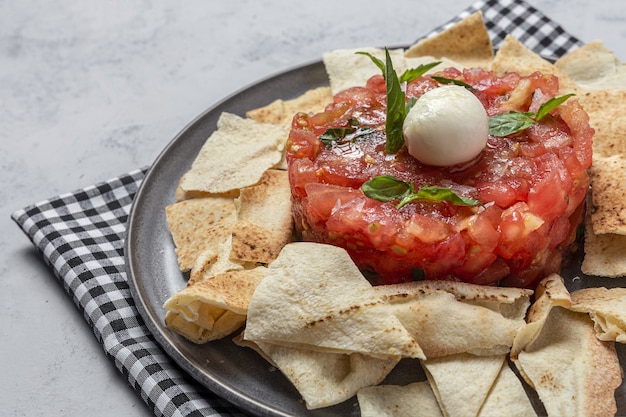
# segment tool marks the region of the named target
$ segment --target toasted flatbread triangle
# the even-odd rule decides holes
[[[501,45],[495,56],[491,65],[491,69],[498,75],[502,75],[508,72],[515,72],[521,75],[526,76],[538,71],[545,75],[549,74],[556,75],[559,79],[559,87],[561,93],[570,92],[577,93],[579,88],[568,76],[553,64],[531,50],[517,39],[510,35],[507,35]]]
[[[482,17],[482,12],[477,12],[456,23],[439,34],[421,40],[407,50],[405,54],[406,57],[427,56],[431,56],[435,58],[440,58],[445,57],[457,62],[465,67],[475,67],[488,68],[494,56],[493,48],[490,37]]]
[[[617,410],[614,391],[622,383],[621,370],[613,343],[598,341],[591,320],[587,314],[574,312],[562,307],[555,307],[551,311],[543,326],[541,335],[531,345],[527,346],[519,353],[516,364],[527,381],[534,387],[543,403],[548,415],[587,416],[596,415],[601,416],[615,415]]]
[[[419,343],[427,358],[431,358],[460,353],[471,353],[477,355],[494,355],[507,353],[511,347],[516,334],[525,324],[524,317],[530,302],[529,298],[532,291],[514,288],[489,287],[449,281],[419,281],[408,283],[375,287],[376,291],[380,293],[409,332]]]
[[[200,281],[211,278],[219,274],[235,270],[247,269],[251,269],[257,265],[250,262],[242,262],[230,259],[230,254],[232,246],[232,236],[228,236],[225,241],[217,245],[217,250],[208,250],[199,255],[190,272],[188,286],[190,286]]]
[[[249,305],[248,317],[244,338],[258,343],[263,342],[316,350],[344,353],[359,352],[370,356],[386,358],[390,356],[425,357],[419,346],[353,263],[345,249],[329,245],[306,242],[294,242],[286,245],[276,260],[269,265],[267,276],[256,289]]]
[[[497,378],[505,361],[505,355],[487,356],[476,356],[464,353],[421,361],[434,393],[445,416],[477,416]]]
[[[236,201],[238,207],[237,214],[237,221],[233,228],[232,237],[232,247],[230,255],[230,259],[242,262],[254,262],[267,264],[275,259],[284,245],[292,240],[293,219],[291,211],[291,191],[287,171],[269,169],[264,173],[258,184],[241,189],[239,197]]]
[[[254,109],[247,112],[246,116],[260,123],[265,123],[290,125],[295,114],[299,112],[310,113],[317,113],[323,111],[326,105],[332,102],[332,96],[330,87],[325,86],[309,90],[294,99],[288,100],[279,99],[263,107]]]
[[[369,57],[356,52],[366,52],[385,62],[385,54],[384,49],[368,47],[367,48],[345,49],[339,49],[326,52],[323,55],[323,62],[328,75],[331,88],[332,96],[348,88],[365,86],[368,79],[377,74],[381,74],[381,70],[375,65]],[[400,49],[388,50],[394,66],[398,72],[404,65],[404,51]]]
[[[538,416],[521,382],[506,362],[502,367],[499,374],[477,417],[501,417],[505,409],[507,417],[527,417]]]
[[[614,391],[622,382],[621,369],[613,343],[599,340],[593,328],[593,323],[588,314],[571,311],[572,299],[559,275],[552,275],[541,281],[536,293],[538,298],[531,307],[528,318],[528,324],[518,333],[511,354],[511,358],[523,377],[537,392],[549,415],[614,415],[616,408]]]
[[[591,169],[594,188],[592,192],[592,206],[591,215],[592,227],[595,234],[601,234],[610,233],[626,235],[626,204],[620,203],[626,193],[626,184],[623,180],[624,173],[626,170],[626,156],[623,154],[619,154],[608,157],[596,157]]]
[[[617,287],[608,289],[603,287],[589,288],[574,291],[571,295],[572,302],[570,309],[574,311],[588,313],[593,321],[595,330],[598,338],[604,341],[615,341],[621,343],[626,343],[626,288]]]
[[[174,242],[180,271],[187,271],[191,269],[199,256],[208,250],[217,251],[218,245],[226,240],[231,233],[237,219],[235,206],[233,198],[223,197],[205,197],[181,201],[170,205],[165,208],[166,220]]]
[[[441,411],[436,398],[428,382],[422,381],[403,386],[397,385],[380,385],[363,388],[358,391],[357,396],[361,413],[361,417],[444,417]]]
[[[581,271],[588,275],[594,276],[613,277],[611,278],[626,276],[626,235],[622,235],[607,233],[596,235],[593,231],[591,221],[587,221],[585,225],[585,234],[584,249],[585,255],[581,267]]]
[[[614,53],[606,48],[602,41],[592,41],[567,54],[556,61],[555,66],[568,76],[582,88],[586,90],[605,89],[622,89],[626,88],[626,65],[618,59]]]
[[[308,409],[315,409],[335,405],[347,400],[355,395],[360,388],[379,384],[389,373],[400,360],[396,357],[391,357],[384,359],[375,358],[358,353],[347,354],[315,351],[310,350],[259,342],[257,347],[290,381],[302,396]]]
[[[230,113],[222,113],[217,124],[217,130],[212,133],[200,150],[192,164],[191,169],[182,177],[179,186],[184,193],[194,192],[225,193],[257,183],[266,170],[278,164],[281,160],[284,147],[288,134],[288,126],[263,123],[259,123],[251,119],[246,119]]]
[[[265,276],[266,272],[266,267],[258,267],[253,269],[232,271],[220,274],[187,287],[173,294],[164,304],[166,315],[165,322],[168,327],[196,343],[203,343],[221,338],[233,332],[242,326],[245,321],[249,301],[255,289]]]
[[[515,338],[510,354],[513,361],[515,361],[519,352],[526,346],[530,344],[539,337],[543,326],[549,314],[553,307],[558,306],[570,307],[571,302],[570,295],[564,284],[562,277],[556,274],[552,274],[541,281],[538,285],[535,291],[536,300],[529,310],[527,317],[527,323],[518,333]]]

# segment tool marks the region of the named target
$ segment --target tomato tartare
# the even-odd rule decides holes
[[[582,219],[589,180],[587,169],[591,166],[593,129],[589,126],[588,117],[574,97],[559,105],[539,121],[520,131],[502,136],[489,135],[480,154],[466,163],[443,167],[424,164],[409,154],[405,145],[393,153],[385,152],[386,135],[385,130],[387,97],[384,76],[375,75],[362,87],[353,87],[337,94],[321,114],[295,114],[287,146],[287,157],[296,231],[300,239],[345,247],[359,268],[377,284],[388,284],[420,278],[458,280],[473,283],[529,287],[548,274],[560,270],[564,252],[575,240],[576,230]],[[459,82],[480,100],[489,117],[510,112],[533,114],[541,105],[558,94],[558,78],[537,72],[526,77],[512,72],[499,77],[487,70],[447,68],[433,76],[423,75],[405,85],[406,102],[444,85],[442,80]],[[381,201],[365,196],[362,184],[381,176],[391,177],[417,188],[425,186],[445,187],[456,195],[480,202],[474,205],[460,205],[448,200],[415,199],[400,207],[397,201]]]

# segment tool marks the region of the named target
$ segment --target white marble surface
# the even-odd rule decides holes
[[[150,163],[177,132],[203,110],[230,93],[267,75],[320,58],[322,51],[340,47],[406,44],[470,6],[473,0],[409,0],[381,2],[367,0],[296,2],[273,0],[167,2],[151,0],[119,0],[92,2],[73,0],[0,1],[0,229],[0,317],[0,402],[3,416],[113,416],[152,415],[105,356],[83,318],[32,249],[28,241],[8,217],[13,210],[45,198],[107,179]],[[529,0],[535,6],[584,41],[600,39],[626,61],[626,2],[619,0]]]

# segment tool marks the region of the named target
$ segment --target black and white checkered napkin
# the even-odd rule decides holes
[[[105,182],[70,193],[61,195],[14,212],[12,217],[28,236],[64,287],[91,327],[106,353],[131,386],[157,416],[246,416],[244,412],[224,401],[200,385],[178,368],[155,341],[139,315],[132,298],[126,278],[123,250],[127,221],[133,199],[147,171],[146,167]],[[579,46],[581,42],[570,35],[536,9],[521,1],[509,0],[489,0],[477,2],[446,24],[432,31],[428,36],[438,32],[474,12],[481,9],[495,48],[499,46],[506,34],[511,34],[537,53],[549,58],[556,58]]]

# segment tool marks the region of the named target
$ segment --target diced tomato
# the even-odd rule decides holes
[[[526,201],[530,190],[530,184],[525,178],[511,178],[505,180],[484,182],[477,186],[479,199],[482,201],[491,201],[500,207],[508,207],[519,201]]]
[[[584,203],[589,185],[587,170],[591,165],[593,129],[589,125],[589,119],[576,100],[570,99],[528,129],[505,137],[488,136],[488,144],[476,160],[463,166],[434,167],[421,164],[402,147],[394,156],[385,154],[385,126],[386,104],[385,81],[381,74],[368,79],[366,86],[350,88],[337,94],[323,112],[313,115],[299,113],[294,117],[287,147],[287,155],[296,231],[301,239],[333,244],[346,248],[354,261],[375,283],[392,283],[412,280],[416,272],[428,279],[449,279],[489,285],[497,284],[530,287],[545,275],[559,270],[566,247],[574,242],[577,227],[584,214]],[[538,72],[525,77],[512,72],[499,77],[486,70],[446,68],[437,75],[469,83],[489,115],[510,111],[535,112],[543,102],[558,95],[558,78]],[[429,185],[447,186],[463,196],[479,200],[483,205],[476,207],[461,207],[452,203],[417,200],[398,209],[397,201],[383,202],[367,198],[361,190],[362,184],[374,176],[390,175],[419,187]],[[433,77],[426,75],[406,84],[407,101],[441,85]],[[322,142],[320,136],[330,128],[362,129],[358,135]]]
[[[557,172],[552,171],[530,190],[528,197],[528,205],[531,211],[536,214],[544,220],[548,221],[552,221],[564,213],[567,207],[568,191],[565,187]]]

